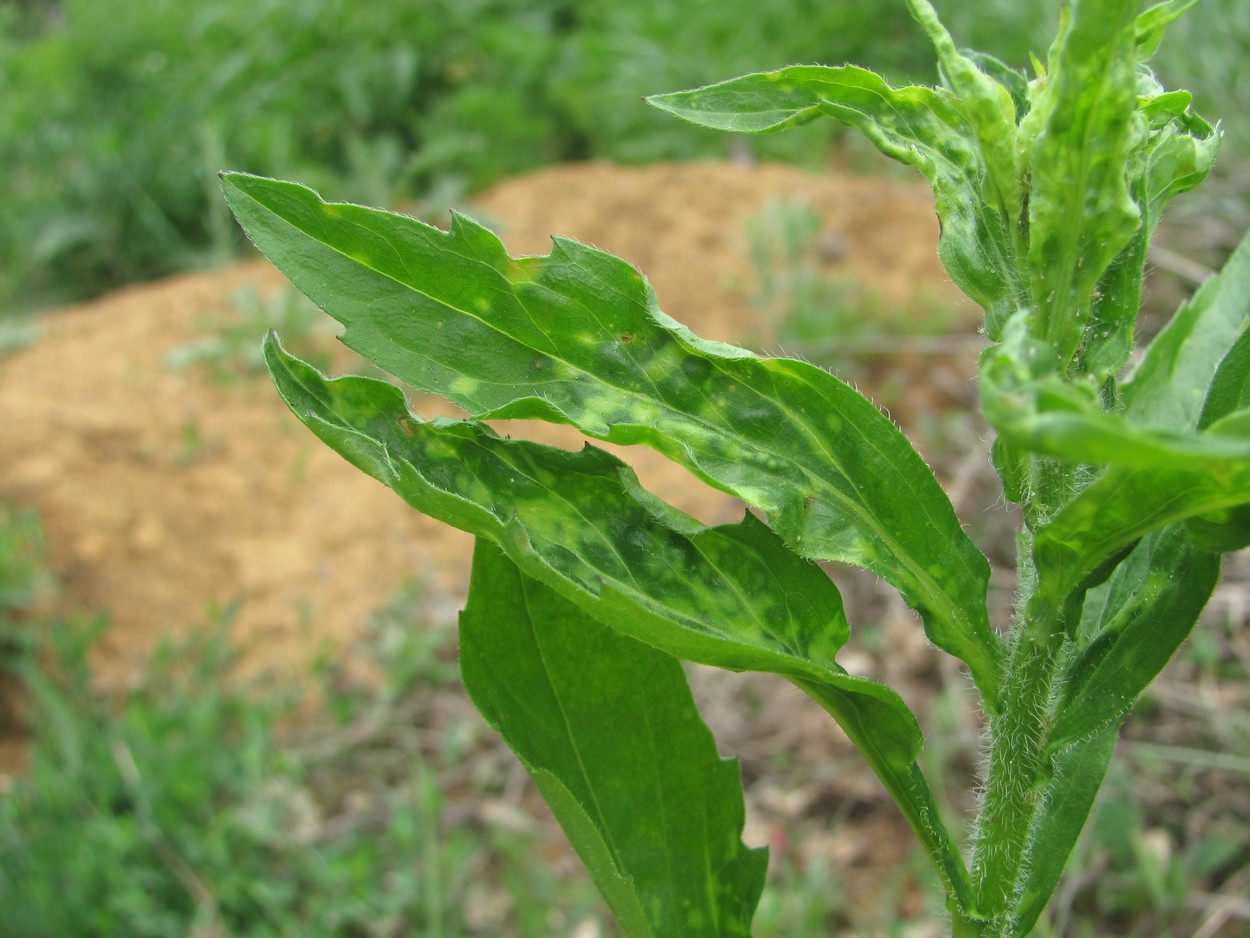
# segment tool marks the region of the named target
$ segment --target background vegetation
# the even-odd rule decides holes
[[[217,191],[216,170],[227,167],[304,180],[330,197],[434,211],[505,176],[558,161],[592,158],[632,161],[751,156],[827,165],[840,143],[827,126],[743,145],[655,114],[637,98],[790,62],[862,62],[900,81],[934,81],[931,51],[900,1],[751,0],[230,0],[0,0],[0,321],[127,283],[232,258],[242,247]],[[87,611],[68,619],[44,612],[52,591],[37,517],[0,504],[0,731],[25,726],[35,743],[25,775],[0,778],[0,937],[40,935],[570,935],[603,917],[602,906],[557,844],[518,813],[514,765],[463,703],[456,674],[451,620],[433,620],[416,585],[375,616],[363,657],[375,656],[382,679],[363,683],[327,662],[317,684],[324,715],[310,725],[289,687],[238,683],[223,636],[230,610],[209,610],[205,639],[164,651],[140,685],[119,701],[91,691],[89,649],[106,625]],[[1057,934],[1187,934],[1220,911],[1200,905],[1209,883],[1235,895],[1250,869],[1248,636],[1234,630],[1233,596],[1129,725],[1125,749],[1061,901]],[[1230,119],[1223,174],[1195,213],[1244,230],[1250,115],[1250,5],[1241,0],[1205,0],[1172,30],[1159,62],[1167,84],[1192,88],[1205,115]],[[775,850],[775,884],[758,915],[759,935],[818,934],[847,926],[821,850],[798,843]],[[820,343],[807,308],[865,301],[846,285],[809,279],[802,216],[761,217],[761,255],[787,224],[799,241],[778,258],[754,258],[763,302],[791,320],[797,342]],[[957,38],[1023,67],[1052,34],[1058,0],[936,1]],[[934,692],[933,719],[950,721],[928,758],[963,772],[977,745],[955,703]],[[248,380],[249,364],[225,337],[194,352],[232,380]],[[779,763],[747,768],[799,789],[806,782]],[[1208,812],[1175,812],[1173,800],[1208,795]],[[882,892],[897,910],[910,872]],[[1152,721],[1173,734],[1174,746],[1141,729]],[[958,433],[950,448],[976,445]]]
[[[605,0],[385,0],[362,5],[341,0],[154,0],[141,4],[109,0],[3,0],[0,4],[0,295],[0,316],[102,292],[114,286],[224,259],[239,248],[238,239],[217,191],[215,172],[226,167],[303,180],[331,197],[383,204],[404,200],[434,208],[505,176],[552,162],[597,157],[634,162],[729,155],[727,138],[678,123],[640,104],[640,95],[698,85],[739,73],[797,62],[861,62],[900,81],[934,81],[933,54],[901,3],[719,0],[652,0],[628,5]],[[1250,89],[1236,70],[1250,55],[1250,8],[1240,0],[1203,0],[1168,41],[1164,72],[1169,82],[1196,89],[1200,106],[1214,116],[1250,113]],[[1026,67],[1030,50],[1042,55],[1056,19],[1057,0],[1026,4],[997,0],[971,5],[948,0],[937,5],[961,43],[995,50],[1011,64]],[[817,163],[827,160],[834,131],[824,127],[751,143],[757,156]],[[1238,120],[1230,149],[1244,153],[1250,131]]]

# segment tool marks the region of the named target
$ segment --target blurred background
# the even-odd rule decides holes
[[[315,310],[254,261],[219,195],[216,172],[228,168],[299,180],[328,198],[395,207],[437,223],[455,206],[497,225],[515,252],[562,232],[622,252],[654,280],[664,308],[706,334],[815,359],[869,390],[915,436],[995,563],[997,592],[1010,595],[1012,557],[994,480],[966,458],[983,453],[985,429],[969,416],[977,328],[934,264],[935,227],[925,191],[831,122],[747,141],[690,127],[647,108],[639,98],[791,63],[864,64],[896,83],[934,83],[933,53],[899,0],[685,0],[202,0],[0,0],[0,937],[106,935],[610,936],[615,928],[518,768],[464,700],[455,665],[455,620],[464,574],[438,566],[437,532],[393,516],[394,503],[328,461],[283,420],[256,360],[260,334],[275,325],[295,350],[321,364],[352,368]],[[1046,935],[1250,935],[1250,563],[1235,556],[1201,630],[1137,713]],[[691,677],[726,754],[741,758],[750,802],[749,840],[773,846],[772,884],[758,917],[757,935],[933,935],[941,904],[906,830],[851,751],[784,686],[695,671]],[[1191,89],[1198,111],[1227,130],[1213,179],[1176,203],[1154,255],[1145,330],[1159,325],[1250,226],[1250,3],[1204,0],[1171,28],[1155,66],[1166,87]],[[831,570],[861,620],[881,626],[848,650],[857,671],[907,684],[932,736],[926,769],[949,786],[956,816],[977,758],[977,725],[958,673],[934,657],[897,601],[849,571]],[[1025,69],[1054,34],[1058,2],[934,2],[955,39]],[[299,648],[307,666],[273,666]]]
[[[796,63],[863,64],[898,82],[933,82],[936,73],[928,43],[899,3],[714,0],[622,4],[599,0],[431,0],[354,4],[338,0],[214,0],[191,4],[167,0],[130,4],[105,0],[5,0],[0,15],[0,310],[11,311],[94,295],[114,286],[226,259],[240,246],[216,187],[215,172],[224,167],[302,180],[330,197],[380,204],[448,202],[512,174],[558,162],[600,158],[631,163],[728,156],[738,141],[684,125],[638,104],[641,95],[696,86],[749,71]],[[1194,90],[1199,112],[1229,124],[1226,158],[1246,154],[1250,92],[1243,71],[1249,54],[1250,11],[1237,0],[1204,0],[1172,29],[1159,65],[1166,85]],[[1042,57],[1056,21],[1057,2],[937,3],[956,39],[1024,68],[1031,52]],[[801,132],[751,140],[757,157],[823,165],[840,132],[831,122]]]

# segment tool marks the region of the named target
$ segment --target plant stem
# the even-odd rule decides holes
[[[1011,648],[999,716],[992,720],[989,774],[979,824],[972,879],[978,888],[978,907],[998,920],[1007,912],[1027,870],[1034,819],[1044,798],[1049,765],[1045,750],[1049,731],[1049,710],[1056,661],[1064,636],[1058,615],[1030,608]]]
[[[1054,770],[1047,752],[1052,719],[1051,706],[1057,668],[1066,633],[1066,598],[1039,584],[1031,551],[1032,538],[1027,534],[1020,541],[1020,593],[997,713],[990,721],[989,771],[977,825],[972,875],[979,910],[990,918],[991,924],[981,934],[1000,936],[1012,935],[1017,903],[1026,883],[1038,810],[1044,803]],[[1031,517],[1044,519],[1070,496],[1075,486],[1074,473],[1049,459],[1034,458],[1032,497],[1026,511]]]

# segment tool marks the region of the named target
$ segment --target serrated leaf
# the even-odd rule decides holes
[[[478,541],[468,603],[461,617],[460,658],[465,684],[476,706],[526,765],[626,932],[633,938],[746,937],[767,869],[767,850],[747,848],[741,841],[744,807],[737,763],[719,758],[712,736],[696,710],[681,666],[674,658],[600,625],[560,594],[527,577],[493,545]]]
[[[272,337],[266,343],[266,359],[280,394],[297,416],[334,449],[428,515],[500,544],[528,575],[594,606],[610,597],[636,612],[624,627],[629,634],[683,657],[730,668],[769,670],[818,678],[841,672],[833,657],[850,634],[837,589],[818,566],[788,551],[776,536],[750,514],[737,524],[709,528],[686,516],[681,531],[671,525],[677,510],[667,506],[661,518],[655,497],[645,497],[631,469],[614,456],[589,446],[578,453],[499,436],[482,423],[441,419],[426,422],[410,412],[399,389],[375,379],[348,377],[327,381],[313,368],[284,352]]]
[[[719,667],[777,673],[799,685],[839,722],[896,799],[956,896],[968,898],[967,873],[915,761],[923,740],[915,718],[897,693],[877,683],[848,675],[833,659],[849,633],[837,588],[818,566],[789,550],[775,533],[749,514],[738,524],[707,528],[641,489],[631,469],[615,457],[589,446],[576,454],[530,442],[502,439],[482,423],[444,420],[425,422],[410,412],[399,389],[374,379],[349,377],[326,381],[314,368],[288,355],[271,336],[265,346],[266,359],[280,393],[295,414],[327,444],[395,491],[416,509],[499,545],[526,575],[552,588],[600,622],[676,657]]]
[[[988,171],[976,142],[974,124],[961,101],[947,91],[920,86],[892,87],[875,73],[859,67],[792,66],[769,72],[752,74],[697,89],[648,97],[648,103],[702,126],[735,132],[768,133],[828,116],[862,132],[883,154],[919,170],[933,188],[941,229],[938,252],[953,281],[986,310],[988,334],[994,339],[1006,317],[1021,305],[1025,292],[1015,258],[1010,212],[982,187]]]
[[[756,507],[792,548],[807,558],[839,560],[865,567],[893,584],[922,616],[933,642],[967,662],[986,700],[994,701],[1001,642],[989,626],[985,605],[989,564],[968,538],[931,472],[893,424],[859,393],[819,368],[788,359],[761,359],[741,349],[700,339],[661,313],[645,280],[624,261],[560,238],[550,256],[511,259],[493,233],[461,216],[446,233],[404,216],[350,205],[327,204],[303,186],[238,174],[223,177],[227,198],[249,235],[304,292],[346,326],[343,342],[409,384],[445,396],[479,418],[522,417],[570,423],[589,436],[617,443],[650,445],[703,479]]]

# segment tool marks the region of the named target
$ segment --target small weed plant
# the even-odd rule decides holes
[[[1019,514],[1017,593],[1010,622],[991,622],[986,599],[990,568],[924,461],[893,422],[854,389],[816,366],[703,340],[664,315],[644,278],[622,260],[558,237],[549,256],[512,258],[492,232],[459,215],[446,233],[395,213],[324,201],[304,186],[230,172],[223,177],[227,201],[252,239],[301,289],[345,326],[345,344],[408,384],[456,402],[468,418],[421,420],[395,385],[356,376],[329,380],[268,337],[264,354],[282,397],[317,436],[419,509],[477,536],[469,596],[461,621],[461,672],[475,703],[521,757],[627,934],[634,936],[746,936],[764,883],[767,854],[742,843],[743,801],[737,765],[721,759],[696,710],[679,660],[783,675],[830,715],[859,749],[914,830],[943,887],[954,935],[1025,936],[1042,917],[1086,820],[1130,708],[1189,634],[1217,581],[1221,554],[1250,544],[1250,239],[1136,356],[1134,339],[1148,245],[1168,201],[1207,176],[1220,133],[1192,111],[1189,93],[1164,90],[1147,65],[1166,29],[1194,0],[1170,0],[1142,11],[1137,0],[1077,0],[1063,7],[1057,39],[1030,79],[985,53],[960,51],[926,0],[907,1],[938,52],[943,85],[895,87],[862,67],[795,66],[650,99],[650,104],[706,127],[763,134],[829,117],[861,132],[884,153],[917,169],[933,187],[941,229],[939,252],[952,280],[985,310],[979,402],[995,434],[990,458]],[[900,591],[933,645],[963,662],[986,720],[978,812],[969,832],[944,812],[918,761],[926,737],[898,690],[847,672],[836,659],[851,630],[823,561],[859,565]],[[750,507],[739,523],[708,527],[644,490],[627,464],[590,444],[577,453],[496,435],[485,420],[523,418],[571,425],[596,441],[649,446]]]
[[[252,285],[233,294],[230,305],[238,313],[237,321],[223,325],[219,314],[203,325],[213,333],[209,336],[172,349],[165,357],[165,365],[175,371],[194,366],[204,366],[217,383],[228,385],[266,372],[264,358],[255,341],[256,334],[271,330],[282,332],[288,344],[298,345],[307,360],[322,367],[329,366],[328,356],[317,354],[318,339],[327,337],[326,319],[300,292],[289,288],[264,296]]]
[[[766,346],[822,365],[841,375],[854,375],[858,364],[855,358],[897,354],[903,347],[944,347],[947,341],[962,342],[962,337],[949,335],[956,319],[950,305],[918,293],[906,307],[891,304],[849,272],[836,270],[846,250],[840,231],[827,229],[819,213],[802,199],[780,199],[767,201],[744,225],[751,276],[730,285],[748,300],[758,314],[761,326],[759,340]]]
[[[830,254],[835,256],[843,249],[835,236],[827,232],[817,211],[800,199],[770,201],[746,222],[747,255],[753,273],[746,295],[758,312],[770,339],[784,348],[803,347],[803,357],[810,357],[805,346],[837,337],[863,334],[863,324],[878,319],[880,302],[850,276],[834,277],[828,271]]]

